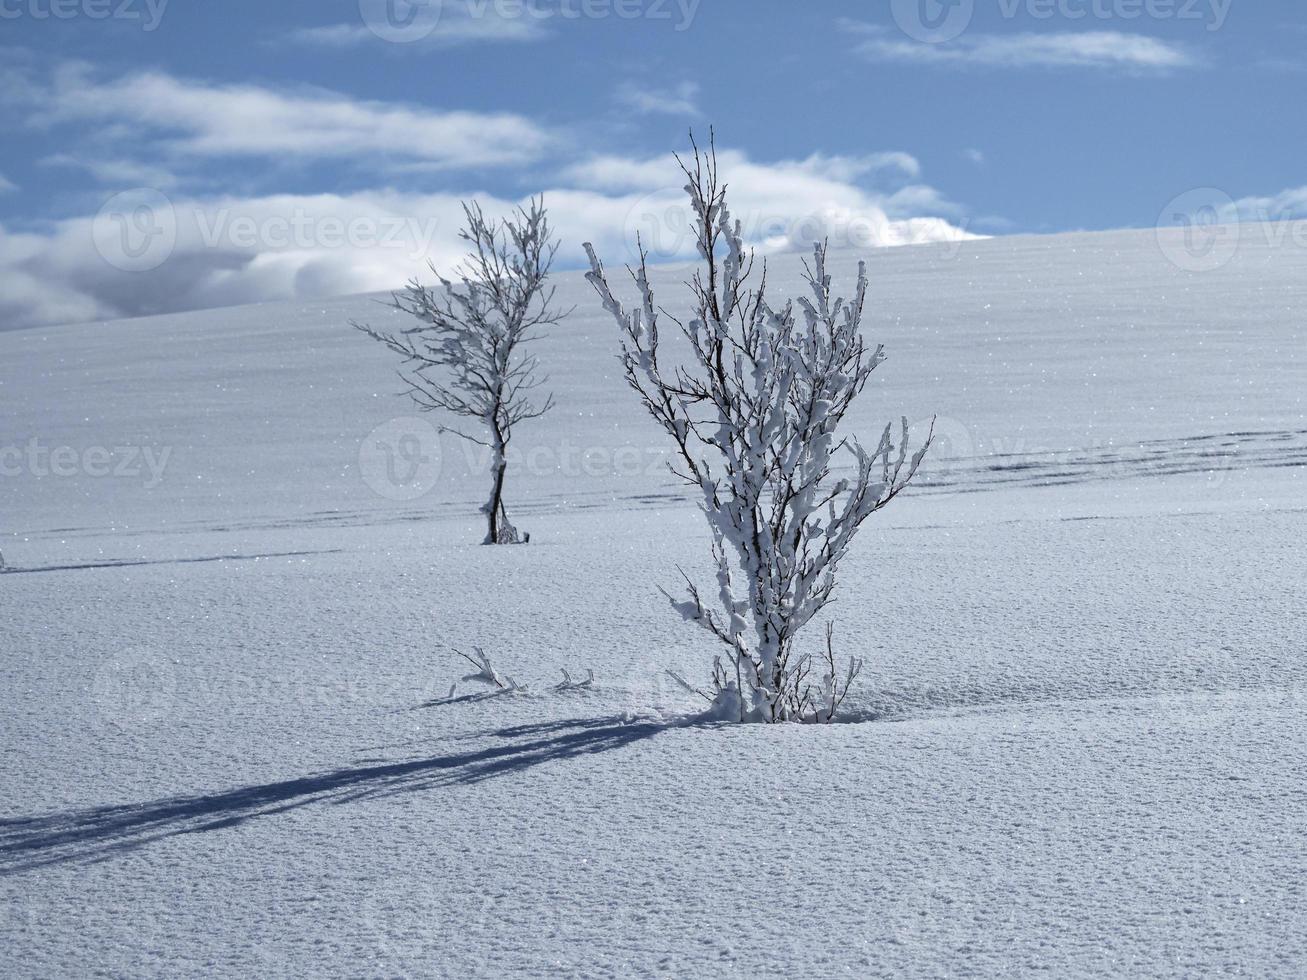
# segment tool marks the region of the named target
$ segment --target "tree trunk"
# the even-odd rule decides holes
[[[503,504],[503,494],[507,462],[504,442],[496,431],[494,438],[492,465],[493,482],[491,496],[487,506],[488,526],[488,535],[485,544],[494,545],[499,544],[501,531],[500,518],[504,511]]]

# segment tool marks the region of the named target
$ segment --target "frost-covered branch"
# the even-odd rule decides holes
[[[527,694],[532,692],[528,684],[518,683],[515,678],[500,673],[493,665],[489,657],[482,648],[473,646],[471,655],[451,647],[453,653],[473,666],[476,672],[462,676],[460,683],[482,683],[495,689],[492,695],[505,694]],[[594,688],[595,676],[592,669],[587,669],[585,680],[574,680],[566,669],[560,668],[562,680],[553,686],[552,690],[557,693],[590,690]],[[447,700],[454,701],[457,688],[457,684],[451,686]]]
[[[628,270],[640,302],[629,309],[613,294],[602,263],[589,243],[585,247],[592,268],[587,277],[620,329],[624,378],[677,447],[673,471],[696,490],[712,531],[718,585],[713,603],[687,577],[688,599],[669,598],[676,610],[728,646],[730,669],[716,662],[712,678],[720,711],[747,721],[830,721],[861,668],[857,661],[843,674],[837,670],[830,633],[820,677],[809,681],[814,659],[795,654],[796,634],[830,602],[837,569],[861,523],[896,497],[911,481],[930,443],[930,437],[909,457],[906,418],[896,441],[893,426],[887,426],[873,452],[838,431],[846,413],[884,359],[883,348],[868,349],[860,331],[868,287],[865,263],[860,263],[854,295],[849,301],[833,295],[825,244],[817,244],[804,268],[810,295],[776,309],[768,302],[765,265],[753,285],[753,256],[745,250],[740,224],[731,218],[712,145],[704,153],[695,145],[692,165],[680,160],[695,219],[702,266],[691,281],[693,307],[684,321],[673,318],[657,304],[643,247],[637,267]],[[661,360],[660,319],[674,323],[688,343],[689,363],[670,365]],[[853,474],[839,480],[831,475],[832,460],[841,453],[851,456]]]
[[[567,669],[561,668],[562,680],[553,689],[557,692],[563,692],[577,690],[588,690],[594,687],[594,673],[592,669],[588,669],[586,679],[579,681],[574,681]]]
[[[500,675],[493,666],[487,654],[479,647],[472,647],[473,653],[467,654],[454,648],[452,652],[457,656],[467,661],[476,668],[476,672],[465,676],[460,680],[464,683],[483,683],[504,691],[515,685],[511,680]]]

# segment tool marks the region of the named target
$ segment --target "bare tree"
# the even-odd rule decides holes
[[[541,337],[537,329],[558,322],[567,314],[553,308],[554,288],[546,285],[558,245],[552,234],[542,198],[533,200],[501,223],[488,221],[477,203],[463,204],[467,225],[459,234],[472,248],[452,283],[431,266],[441,285],[430,289],[415,280],[393,298],[393,307],[420,320],[418,325],[397,333],[386,333],[357,322],[353,325],[405,358],[400,373],[415,404],[423,411],[440,411],[481,422],[485,431],[474,434],[443,425],[440,429],[491,449],[492,485],[488,502],[481,508],[489,521],[485,544],[526,543],[530,535],[521,536],[508,518],[504,498],[508,446],[518,423],[542,417],[553,405],[552,394],[539,401],[535,393],[548,380],[538,372],[538,360],[519,348]]]
[[[907,487],[929,446],[930,436],[909,460],[907,419],[896,447],[888,425],[873,453],[837,432],[844,415],[884,358],[881,346],[869,352],[859,331],[868,284],[862,263],[853,300],[832,299],[825,244],[816,245],[805,272],[812,295],[776,310],[768,303],[765,263],[755,289],[749,285],[754,256],[745,252],[739,223],[731,219],[713,148],[702,154],[695,143],[693,169],[677,158],[686,176],[703,266],[692,279],[693,309],[684,323],[656,304],[642,245],[638,269],[629,270],[640,295],[640,307],[628,312],[613,295],[592,245],[585,244],[592,268],[588,278],[621,329],[625,379],[677,446],[673,472],[696,489],[713,534],[718,606],[713,609],[687,575],[688,601],[669,600],[682,615],[711,632],[728,650],[714,661],[710,699],[720,717],[745,721],[831,721],[862,666],[856,657],[843,672],[837,668],[831,628],[817,653],[795,653],[798,632],[831,600],[837,568],[860,525]],[[667,364],[660,357],[659,317],[673,321],[689,344],[687,364]],[[830,473],[833,456],[846,449],[852,459],[852,473],[838,480]]]

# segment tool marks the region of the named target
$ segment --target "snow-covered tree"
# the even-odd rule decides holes
[[[855,657],[844,670],[838,669],[829,625],[823,649],[801,653],[795,646],[801,630],[831,600],[837,569],[861,523],[900,494],[915,474],[931,437],[909,458],[907,419],[896,445],[892,426],[887,426],[873,453],[838,432],[842,419],[884,357],[881,346],[869,352],[859,331],[868,284],[862,263],[853,300],[832,298],[826,245],[816,244],[805,274],[812,295],[775,309],[768,301],[765,263],[755,288],[749,284],[754,261],[729,213],[713,147],[702,153],[696,143],[692,168],[680,160],[693,210],[703,265],[691,281],[693,308],[682,321],[656,304],[642,245],[639,266],[629,270],[640,295],[640,307],[628,311],[613,294],[592,245],[585,245],[592,269],[587,277],[620,327],[626,380],[677,447],[673,471],[696,489],[712,532],[717,575],[714,604],[686,575],[688,599],[669,601],[686,618],[704,627],[727,648],[713,663],[711,699],[719,718],[764,722],[832,720],[862,666]],[[674,322],[689,344],[684,363],[667,363],[660,340],[660,318]],[[853,466],[847,476],[832,475],[832,459],[846,450]]]
[[[358,323],[353,325],[405,358],[400,374],[421,411],[439,411],[480,422],[484,429],[476,435],[448,425],[440,428],[490,449],[492,485],[488,501],[482,508],[489,524],[485,544],[514,544],[529,541],[510,523],[504,501],[507,449],[517,424],[543,416],[553,405],[552,394],[539,401],[535,394],[547,379],[539,374],[537,359],[520,348],[539,338],[538,328],[559,322],[566,314],[553,307],[554,288],[546,285],[558,244],[552,235],[543,199],[535,199],[502,222],[488,221],[477,203],[463,204],[467,225],[459,236],[470,244],[472,251],[451,282],[431,266],[441,285],[429,289],[415,280],[393,298],[393,307],[420,320],[417,326],[392,334]]]

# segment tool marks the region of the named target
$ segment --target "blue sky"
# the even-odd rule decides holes
[[[679,186],[666,154],[686,147],[687,128],[714,125],[738,205],[762,248],[800,247],[814,229],[867,246],[995,234],[1152,226],[1186,192],[1245,216],[1291,217],[1307,212],[1301,111],[1307,80],[1307,14],[1299,0],[872,0],[858,3],[776,0],[449,0],[413,9],[403,0],[273,3],[246,0],[0,0],[0,109],[7,135],[0,147],[0,328],[385,288],[456,256],[457,200],[475,193],[494,209],[546,190],[572,265],[584,236],[617,246],[636,229],[655,240],[658,259],[688,251],[666,214]],[[132,235],[143,209],[167,208],[165,248],[142,258],[113,254],[115,234]],[[162,219],[150,209],[146,236]]]

